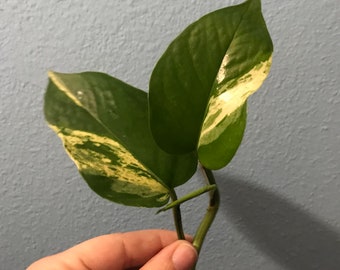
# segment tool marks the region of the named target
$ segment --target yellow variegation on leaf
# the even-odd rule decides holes
[[[256,65],[247,73],[239,77],[229,81],[224,81],[224,75],[227,71],[225,68],[225,62],[223,62],[215,82],[215,90],[210,98],[205,117],[203,123],[198,144],[198,152],[200,160],[206,166],[212,169],[218,169],[226,165],[230,160],[225,158],[226,154],[218,150],[218,146],[228,143],[228,138],[233,137],[234,141],[241,142],[246,121],[245,105],[248,97],[254,93],[259,89],[269,73],[272,61],[271,55],[268,60],[263,61]],[[237,149],[239,144],[234,145],[230,143],[223,149],[233,156]]]
[[[147,94],[105,74],[92,72],[73,74],[65,74],[49,72],[50,80],[45,98],[45,115],[50,126],[58,135],[61,139],[67,152],[90,187],[101,196],[112,201],[128,205],[150,207],[160,207],[168,202],[170,190],[188,180],[196,170],[197,158],[193,153],[180,156],[170,155],[161,150],[152,139],[148,124]]]

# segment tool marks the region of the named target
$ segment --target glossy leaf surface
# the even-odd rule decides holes
[[[262,15],[260,0],[248,0],[242,4],[226,8],[210,13],[188,27],[172,42],[155,67],[150,82],[149,96],[151,129],[157,143],[166,151],[172,153],[183,153],[198,150],[199,159],[202,164],[210,169],[217,169],[226,165],[232,158],[241,142],[246,122],[246,99],[259,88],[269,72],[273,46]]]
[[[169,155],[161,150],[153,140],[148,123],[148,113],[147,94],[114,78],[102,73],[89,72],[77,74],[65,74],[49,72],[50,80],[45,98],[45,116],[50,126],[62,140],[66,150],[77,166],[81,174],[92,189],[101,196],[112,201],[128,205],[151,207],[156,207],[166,204],[169,198],[169,189],[182,184],[190,178],[196,169],[197,157],[190,153],[182,156]]]

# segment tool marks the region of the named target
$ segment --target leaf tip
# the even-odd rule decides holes
[[[48,77],[51,78],[54,76],[55,76],[55,72],[51,70],[48,70],[47,73]]]
[[[66,75],[65,74],[57,72],[52,70],[48,70],[47,73],[49,79],[53,81],[58,81],[58,77],[59,79],[62,75]]]

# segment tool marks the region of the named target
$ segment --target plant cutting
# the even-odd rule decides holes
[[[151,75],[148,92],[140,90],[106,74],[95,72],[88,72],[69,74],[49,72],[49,82],[45,96],[44,112],[48,124],[60,137],[67,152],[76,165],[80,173],[91,189],[102,197],[111,201],[129,206],[146,207],[158,207],[158,212],[172,210],[179,240],[184,238],[180,208],[181,204],[204,193],[209,193],[209,206],[195,234],[193,243],[199,253],[207,233],[219,207],[219,193],[218,186],[214,178],[213,171],[227,166],[235,154],[242,140],[246,125],[248,97],[259,89],[269,72],[272,60],[273,45],[261,12],[261,0],[248,0],[241,4],[225,8],[209,13],[187,27],[168,47],[157,63]],[[190,180],[198,166],[208,183],[179,199],[176,194],[180,186]]]

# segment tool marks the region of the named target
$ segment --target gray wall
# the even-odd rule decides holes
[[[107,233],[146,228],[173,228],[170,213],[155,215],[155,210],[123,207],[103,200],[90,191],[63,150],[60,141],[45,124],[42,111],[44,90],[47,82],[46,72],[50,69],[66,72],[96,70],[111,74],[143,89],[147,89],[149,76],[155,63],[171,40],[188,24],[208,12],[224,6],[242,2],[234,0],[215,1],[149,0],[106,1],[82,0],[72,1],[34,0],[1,0],[0,7],[0,221],[0,269],[22,269],[35,259],[64,249],[88,238]],[[307,1],[281,1],[263,0],[263,10],[275,47],[274,61],[271,73],[261,90],[251,97],[249,104],[249,120],[243,144],[229,167],[215,173],[223,196],[220,211],[204,246],[198,269],[279,270],[283,269],[296,270],[313,269],[334,270],[340,268],[340,166],[339,21],[339,0]],[[186,204],[183,209],[185,228],[189,233],[193,233],[201,217],[196,215],[205,209],[206,200],[204,196],[194,202]],[[203,180],[197,175],[180,193],[184,193],[200,185]]]

